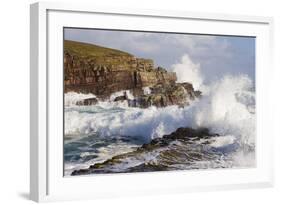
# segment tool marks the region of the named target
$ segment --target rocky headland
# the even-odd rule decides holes
[[[127,90],[134,96],[130,99],[125,91],[122,95],[116,97],[113,101],[128,101],[128,106],[145,108],[151,106],[163,107],[171,105],[178,105],[182,106],[187,105],[193,100],[201,95],[201,91],[195,91],[191,83],[177,83],[176,73],[172,72],[168,72],[164,67],[155,67],[153,60],[149,59],[138,58],[128,53],[113,49],[90,44],[65,40],[64,43],[64,93],[73,91],[86,94],[90,93],[94,94],[97,98],[85,99],[77,103],[77,105],[91,105],[95,104],[100,100],[106,100],[114,93]]]

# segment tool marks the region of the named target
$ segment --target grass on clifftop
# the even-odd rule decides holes
[[[95,57],[114,56],[132,56],[131,54],[118,50],[104,47],[91,44],[73,41],[68,40],[64,40],[64,52],[74,53],[75,54],[81,57],[87,58],[88,57]]]

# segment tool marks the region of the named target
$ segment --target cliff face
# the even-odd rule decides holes
[[[115,92],[122,90],[137,90],[143,87],[152,86],[158,84],[176,83],[176,74],[165,70],[161,68],[154,68],[154,64],[152,60],[148,59],[136,58],[130,54],[112,49],[100,47],[92,45],[69,41],[64,41],[64,76],[65,92],[73,91],[85,93],[92,93],[101,97],[105,97]],[[100,50],[101,48],[103,52],[96,52]]]

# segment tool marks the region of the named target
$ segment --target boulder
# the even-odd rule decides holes
[[[120,101],[124,101],[128,99],[127,98],[126,95],[122,95],[124,96],[119,96],[114,99],[114,102]]]

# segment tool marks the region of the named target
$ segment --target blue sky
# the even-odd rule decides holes
[[[212,35],[183,34],[161,33],[138,32],[126,31],[94,30],[96,29],[77,29],[65,28],[65,39],[95,44],[103,46],[122,50],[131,53],[137,57],[153,59],[156,66],[161,66],[171,70],[177,65],[182,64],[188,60],[187,66],[200,69],[200,74],[204,76],[204,82],[207,83],[218,79],[227,74],[234,75],[246,74],[255,82],[255,38],[251,37],[218,36]]]

